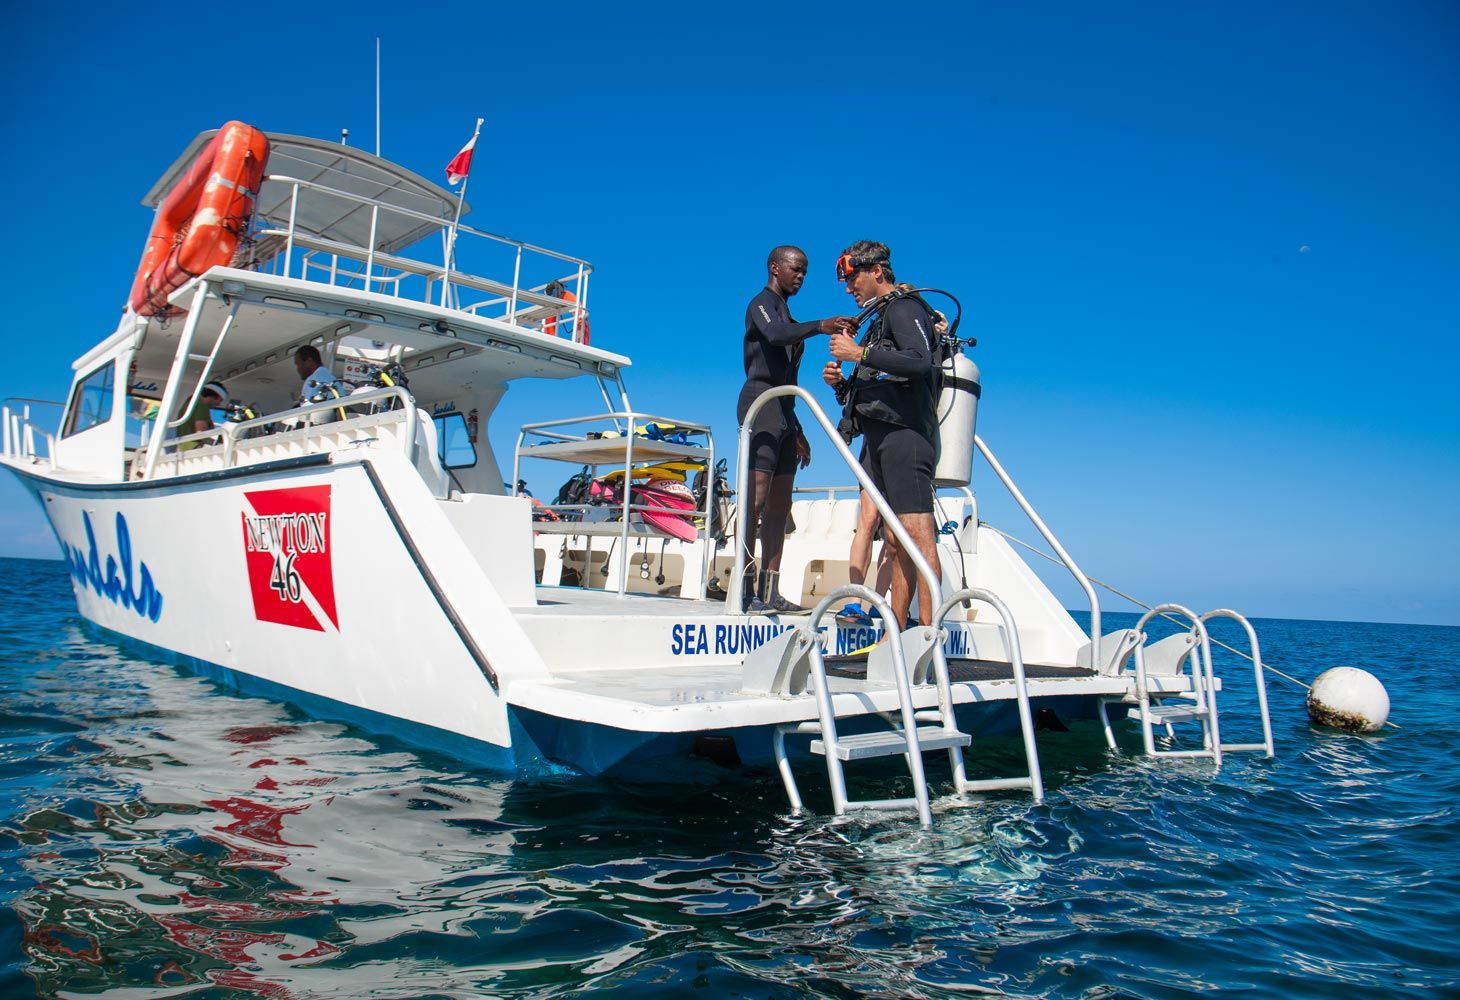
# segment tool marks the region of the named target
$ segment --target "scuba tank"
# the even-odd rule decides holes
[[[935,487],[968,486],[971,481],[975,441],[976,409],[981,392],[980,375],[977,366],[963,354],[963,348],[976,346],[977,338],[957,336],[962,317],[961,302],[947,290],[930,288],[900,289],[867,304],[857,318],[858,326],[869,317],[880,312],[892,299],[910,295],[919,298],[931,314],[932,310],[922,295],[928,293],[944,296],[953,302],[957,311],[947,330],[939,334],[933,345],[935,409],[938,437],[938,455],[933,479]],[[837,398],[846,407],[839,429],[847,442],[857,433],[855,406],[856,380],[860,368],[857,364],[849,378],[838,387]]]
[[[941,365],[941,389],[937,402],[940,449],[933,479],[935,487],[957,487],[970,485],[975,446],[976,410],[982,392],[978,367],[962,351],[955,348],[946,355]]]

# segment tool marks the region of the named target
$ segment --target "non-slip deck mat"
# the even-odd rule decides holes
[[[957,658],[948,660],[950,682],[954,683],[1010,680],[1014,677],[1011,666],[1008,662]],[[828,675],[854,679],[866,678],[867,655],[857,656],[829,656],[824,659]],[[1026,679],[1052,679],[1090,677],[1096,676],[1095,671],[1082,668],[1040,664],[1025,664]]]

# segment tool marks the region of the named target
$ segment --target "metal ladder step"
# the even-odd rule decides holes
[[[1210,718],[1210,711],[1195,704],[1165,704],[1152,704],[1148,710],[1152,722],[1156,724],[1165,724]],[[1141,709],[1137,707],[1128,709],[1127,717],[1137,721],[1142,719]]]
[[[1036,804],[1043,802],[1043,787],[1035,742],[1033,720],[1017,629],[1010,611],[994,593],[980,588],[966,588],[944,599],[932,616],[933,625],[894,631],[884,651],[891,662],[878,664],[876,655],[868,658],[869,679],[877,666],[898,693],[897,713],[883,707],[871,714],[864,699],[848,707],[847,715],[875,714],[886,719],[894,728],[842,736],[838,731],[838,716],[827,676],[819,627],[821,618],[835,601],[852,597],[876,607],[886,621],[895,620],[885,599],[864,586],[849,584],[835,589],[817,604],[804,628],[804,641],[788,634],[761,647],[745,659],[746,690],[761,694],[793,694],[810,689],[817,701],[817,719],[778,724],[772,730],[772,751],[792,808],[799,813],[804,807],[785,746],[788,735],[812,736],[808,752],[824,757],[836,815],[856,810],[916,808],[921,826],[931,828],[933,819],[924,763],[925,751],[946,751],[958,793],[1027,788]],[[942,648],[944,621],[952,608],[967,599],[989,603],[1001,621],[1011,663],[1029,777],[968,781],[962,754],[972,737],[956,728],[952,692]],[[915,793],[911,798],[853,800],[848,797],[844,767],[846,762],[892,756],[904,757]],[[937,709],[914,707],[913,683],[931,681],[937,695]],[[812,402],[811,407],[829,432],[829,424]],[[931,578],[928,586],[937,594],[938,580]],[[747,441],[742,431],[742,452]]]
[[[908,750],[907,735],[902,729],[836,737],[834,754],[839,760],[848,761],[906,754]],[[917,727],[919,749],[926,751],[968,746],[971,742],[970,736],[957,730],[938,726]],[[826,755],[826,746],[823,740],[817,739],[810,743],[810,753]]]

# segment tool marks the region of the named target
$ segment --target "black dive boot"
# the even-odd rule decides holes
[[[809,613],[811,609],[796,604],[783,597],[779,591],[779,571],[767,571],[763,576],[762,599],[764,606],[772,612],[777,614],[794,615]]]

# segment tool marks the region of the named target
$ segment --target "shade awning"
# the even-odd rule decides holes
[[[266,133],[271,146],[266,175],[310,182],[348,194],[429,216],[430,221],[381,210],[375,224],[375,250],[391,253],[449,225],[456,214],[458,199],[453,193],[396,164],[360,149],[335,142],[284,134]],[[356,200],[316,190],[301,190],[294,224],[299,230],[345,244],[364,248],[370,245],[371,207]],[[278,180],[266,180],[255,205],[258,220],[283,229],[289,223],[293,186]],[[151,188],[141,203],[155,208],[184,174],[218,130],[200,133]],[[462,217],[470,212],[470,205],[462,205]]]

